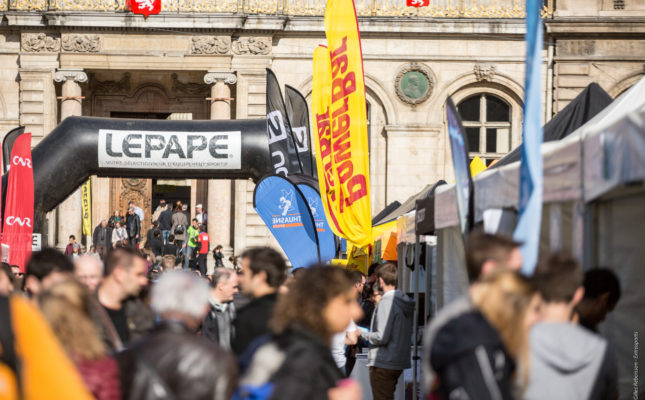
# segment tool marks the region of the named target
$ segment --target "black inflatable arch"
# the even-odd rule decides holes
[[[55,208],[87,180],[92,175],[107,177],[171,178],[232,179],[252,179],[256,181],[273,171],[270,161],[265,120],[228,120],[206,121],[117,119],[85,117],[69,117],[62,122],[32,150],[35,210],[34,232],[42,232],[45,214]],[[139,168],[115,168],[99,166],[99,150],[105,154],[105,149],[99,149],[99,130],[130,131],[134,136],[129,154],[137,154],[142,157],[146,150],[147,133],[151,135],[177,132],[183,147],[187,146],[182,138],[192,134],[195,138],[193,152],[201,151],[202,160],[212,154],[219,158],[233,157],[226,154],[227,145],[208,143],[208,138],[213,138],[213,133],[240,132],[241,143],[239,168],[219,169],[199,169],[165,168],[161,169]],[[191,162],[187,149],[182,148],[186,163]],[[3,192],[6,191],[8,177],[6,173],[3,177]],[[204,136],[208,144],[206,148],[202,147],[203,141],[198,140],[198,136]],[[154,148],[161,146],[159,139],[152,147],[158,153],[164,151]],[[122,133],[119,137],[126,141],[126,135]],[[122,150],[120,154],[128,152]]]

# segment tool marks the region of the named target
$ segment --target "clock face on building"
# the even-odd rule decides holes
[[[408,98],[413,100],[417,100],[423,97],[428,92],[429,88],[429,82],[427,77],[422,73],[418,71],[409,71],[403,75],[400,81],[400,89],[404,96]]]

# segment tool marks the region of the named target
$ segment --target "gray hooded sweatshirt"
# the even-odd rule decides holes
[[[530,338],[531,354],[530,377],[529,385],[524,394],[524,400],[561,400],[613,399],[617,397],[617,383],[611,355],[607,350],[607,342],[599,336],[577,325],[570,323],[538,323],[531,329]]]
[[[414,307],[414,301],[398,290],[393,290],[384,294],[373,314],[370,326],[370,332],[363,336],[370,342],[370,348],[368,354],[368,365],[391,370],[403,370],[410,367],[412,323]]]

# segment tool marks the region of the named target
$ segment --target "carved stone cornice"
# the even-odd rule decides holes
[[[473,73],[475,74],[477,82],[485,81],[492,82],[496,73],[496,68],[494,65],[484,64],[477,64],[474,66]]]
[[[172,90],[176,92],[193,95],[203,95],[208,94],[209,88],[208,84],[198,83],[185,83],[180,81],[177,74],[173,73],[171,76],[172,80]]]
[[[192,37],[191,50],[191,54],[216,55],[228,54],[231,50],[231,38],[227,36],[196,36]]]
[[[66,69],[62,70],[57,70],[54,75],[54,82],[65,82],[68,80],[72,80],[78,83],[84,83],[88,81],[88,75],[80,69]]]
[[[221,81],[229,85],[233,85],[237,82],[237,78],[235,73],[229,72],[225,72],[209,71],[204,77],[204,81],[206,84],[211,85]]]
[[[70,34],[66,34],[68,35],[63,35],[62,42],[62,47],[63,51],[68,52],[74,52],[78,53],[87,52],[99,52],[101,43],[99,35]]]
[[[231,45],[232,50],[233,54],[240,55],[267,55],[271,53],[272,45],[272,39],[268,37],[241,37],[234,40]]]
[[[130,90],[130,80],[131,76],[129,72],[125,72],[119,81],[101,81],[97,79],[94,75],[90,74],[90,89],[94,92],[114,94],[117,93],[128,93]]]
[[[21,37],[21,46],[23,51],[28,52],[59,52],[61,47],[61,39],[52,35],[48,35],[44,33],[23,33]]]

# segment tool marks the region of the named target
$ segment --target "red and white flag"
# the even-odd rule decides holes
[[[131,11],[135,14],[142,14],[146,18],[152,14],[159,14],[161,10],[161,0],[129,0],[130,6]]]
[[[9,263],[20,267],[21,272],[26,272],[26,265],[32,251],[32,239],[34,215],[34,186],[31,147],[31,133],[26,133],[19,136],[14,143],[9,164],[9,174],[7,187],[2,240],[2,244],[9,246]]]
[[[409,7],[428,7],[429,5],[430,0],[406,0],[406,5]]]

